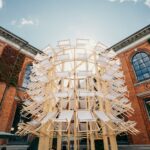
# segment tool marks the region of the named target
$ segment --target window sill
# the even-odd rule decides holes
[[[150,79],[146,79],[148,80],[140,81],[139,82],[134,84],[134,86],[138,86],[142,84],[150,82]]]
[[[24,92],[29,88],[23,87],[17,87],[17,90]]]

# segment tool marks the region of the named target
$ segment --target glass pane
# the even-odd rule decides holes
[[[134,67],[137,72],[140,68],[139,65],[135,65],[135,67]]]
[[[141,59],[141,53],[136,54],[134,57],[138,58],[136,59]]]
[[[148,72],[147,68],[143,68],[142,71],[143,75],[144,74]]]
[[[141,53],[142,57],[147,57],[147,54],[145,53]]]
[[[138,60],[135,56],[132,62],[133,62],[133,63]]]
[[[148,73],[146,73],[143,75],[145,79],[148,79],[150,76],[150,74]]]
[[[145,63],[144,62],[143,59],[138,59],[138,63],[141,64]]]
[[[146,62],[145,63],[146,67],[150,67],[150,60]]]
[[[135,66],[139,65],[138,61],[136,61],[133,63],[134,65]]]
[[[136,71],[137,76],[138,76],[142,75],[142,71],[140,70],[141,71]]]
[[[150,61],[149,57],[145,57],[144,59],[143,57],[144,62]]]
[[[141,65],[140,63],[140,68],[142,69],[147,66],[143,63]]]
[[[140,81],[144,80],[144,77],[142,76],[138,76],[137,80],[138,78],[138,81]]]

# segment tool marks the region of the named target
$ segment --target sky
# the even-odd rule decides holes
[[[55,46],[59,40],[65,40],[70,39],[73,43],[77,39],[91,39],[97,42],[99,41],[103,43],[109,47],[144,27],[150,24],[150,0],[0,0],[0,25],[15,34],[27,41],[32,45],[40,49],[42,49],[48,45]]]

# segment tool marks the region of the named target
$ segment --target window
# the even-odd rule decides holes
[[[26,68],[24,78],[22,87],[27,88],[27,87],[30,82],[30,73],[31,75],[32,65],[30,64],[26,66]]]
[[[144,98],[146,110],[149,117],[150,119],[150,98],[146,98],[145,100]]]
[[[148,53],[142,52],[138,52],[140,53],[135,54],[132,59],[132,64],[134,68],[134,70],[136,74],[137,79],[138,81],[142,81],[150,78],[150,55],[146,54]]]

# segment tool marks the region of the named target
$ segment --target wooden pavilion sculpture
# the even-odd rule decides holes
[[[70,149],[70,141],[74,141],[74,150],[80,150],[80,141],[85,138],[87,142],[87,150],[95,150],[95,139],[102,139],[104,143],[104,149],[109,150],[109,146],[113,150],[117,150],[116,135],[123,133],[137,134],[139,132],[135,128],[136,123],[127,119],[134,111],[128,99],[128,93],[120,61],[116,56],[115,52],[111,50],[107,51],[105,46],[100,43],[94,45],[88,40],[76,39],[76,46],[72,46],[69,40],[60,41],[55,49],[48,47],[44,49],[42,54],[37,54],[33,63],[33,69],[30,78],[31,82],[28,87],[27,91],[28,95],[24,100],[23,107],[21,114],[31,121],[19,123],[17,134],[24,135],[31,133],[39,137],[39,150],[50,150],[53,146],[53,139],[57,137],[57,150],[62,150],[62,141],[66,142],[68,150]]]

